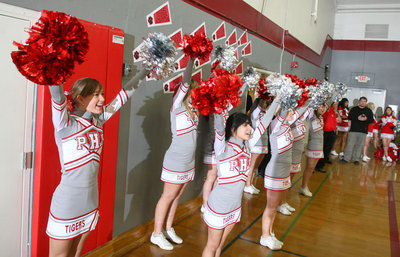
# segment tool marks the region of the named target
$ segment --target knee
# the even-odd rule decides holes
[[[174,200],[177,196],[178,194],[175,192],[163,192],[163,195],[162,193],[161,199],[169,202]]]

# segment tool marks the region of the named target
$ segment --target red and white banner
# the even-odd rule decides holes
[[[222,39],[226,37],[226,29],[225,22],[222,22],[220,25],[212,35],[212,39],[214,42]]]
[[[180,43],[182,42],[183,34],[182,28],[180,28],[169,35],[169,38],[175,42],[177,49],[181,49],[183,47],[179,47]]]
[[[202,79],[202,69],[197,70],[196,72],[192,73],[192,79],[198,83],[200,83]]]
[[[202,34],[206,36],[207,35],[206,32],[206,26],[204,21],[200,26],[195,29],[190,35],[202,35]]]
[[[167,1],[166,3],[162,5],[152,12],[146,16],[146,20],[147,24],[148,27],[152,27],[166,25],[172,24],[172,20],[171,18],[169,2]]]
[[[228,38],[225,42],[226,45],[229,46],[235,45],[237,42],[237,34],[236,29],[234,29],[231,34],[230,34]]]
[[[242,35],[239,37],[238,46],[241,46],[247,43],[248,42],[248,38],[247,31],[244,31]]]
[[[140,50],[144,43],[143,41],[142,43],[137,46],[133,51],[133,58],[134,62],[139,62],[144,60],[144,58],[140,57]]]
[[[243,72],[243,61],[239,61],[241,62],[237,65],[235,72],[237,75],[241,75]]]
[[[207,58],[209,59],[203,60],[196,59],[194,63],[195,64],[195,68],[198,68],[203,66],[209,63],[210,63],[210,57]]]
[[[242,57],[247,56],[252,54],[252,49],[251,42],[252,41],[248,42],[244,48],[242,49],[241,54]]]
[[[176,76],[163,83],[163,89],[164,93],[173,93],[175,88],[178,84],[182,82],[183,77],[183,73],[181,73]]]
[[[183,55],[177,59],[174,65],[174,69],[176,73],[177,72],[184,70],[186,67],[190,58],[189,56]]]

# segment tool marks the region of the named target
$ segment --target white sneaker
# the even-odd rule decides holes
[[[159,246],[161,249],[168,250],[173,250],[174,247],[173,246],[165,237],[163,234],[164,233],[157,234],[159,235],[154,235],[154,232],[153,232],[150,239],[151,243],[152,243]]]
[[[251,185],[253,188],[257,193],[257,194],[260,193],[260,190],[258,189],[253,185]]]
[[[382,159],[384,161],[388,160],[387,159],[386,156],[383,156]]]
[[[277,209],[277,211],[281,213],[281,214],[288,215],[288,216],[292,214],[283,204],[281,205],[279,205]]]
[[[392,162],[392,160],[390,156],[387,156],[387,160],[388,162]]]
[[[204,205],[202,205],[200,210],[202,214],[203,212],[204,214],[205,209]]]
[[[270,236],[265,238],[261,236],[260,240],[260,244],[269,248],[272,250],[278,250],[282,248],[283,244],[283,242],[279,241],[274,235],[270,235]]]
[[[369,158],[368,157],[364,155],[362,159],[363,162],[368,162],[369,160]]]
[[[366,159],[370,160],[371,158],[367,156],[366,157],[365,155]]]
[[[338,156],[338,154],[334,149],[332,152],[331,150],[331,155],[336,156]]]
[[[308,197],[312,197],[312,193],[310,191],[308,187],[302,188],[304,187],[300,187],[300,191],[299,189],[300,194],[304,194],[303,195]]]
[[[339,156],[342,158],[344,157],[344,152],[340,152]]]
[[[286,202],[281,205],[284,205],[286,208],[287,209],[291,212],[295,212],[296,211],[295,208],[294,208],[291,206]]]
[[[258,192],[251,186],[245,186],[244,188],[244,192],[251,194],[258,194]]]
[[[177,244],[181,244],[183,243],[183,239],[178,236],[175,232],[173,228],[170,228],[170,229],[166,231],[166,232],[168,236],[173,242]]]

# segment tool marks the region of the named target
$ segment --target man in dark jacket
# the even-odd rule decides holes
[[[349,121],[351,122],[350,127],[350,131],[348,135],[347,141],[343,162],[348,162],[352,159],[355,164],[359,164],[359,160],[361,153],[361,151],[364,145],[368,129],[368,125],[373,122],[373,114],[371,110],[366,106],[367,102],[367,98],[363,96],[364,97],[360,97],[358,106],[352,108],[349,113]]]

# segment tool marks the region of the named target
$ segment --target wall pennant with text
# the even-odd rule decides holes
[[[204,36],[208,35],[206,33],[206,26],[204,21],[203,23],[194,30],[190,35],[206,35]]]
[[[183,55],[177,59],[174,65],[174,71],[177,72],[184,70],[186,67],[190,58],[190,57],[186,55]]]
[[[162,5],[152,12],[146,16],[146,20],[147,24],[148,27],[152,27],[172,24],[172,20],[171,18],[169,2],[167,1],[166,3]]]
[[[226,45],[229,46],[235,45],[237,42],[237,34],[236,29],[234,29],[231,34],[230,34],[228,38],[225,42]]]
[[[202,69],[200,69],[198,70],[193,73],[192,72],[192,77],[193,81],[195,81],[200,84],[202,79]]]
[[[239,75],[243,74],[243,61],[239,61],[241,62],[237,65],[235,72],[238,76]]]
[[[211,62],[210,57],[209,55],[208,59],[204,60],[202,60],[196,59],[194,63],[195,64],[195,68],[198,68],[203,66]]]
[[[252,54],[252,50],[251,41],[249,41],[243,49],[242,48],[241,55],[242,57],[247,56]]]
[[[182,28],[180,28],[169,35],[169,38],[175,42],[177,49],[181,49],[183,48],[178,46],[181,44],[183,37],[183,33]]]
[[[219,41],[220,40],[226,37],[226,31],[225,22],[222,22],[220,25],[212,35],[212,38],[213,42]]]
[[[244,31],[242,35],[239,37],[238,46],[241,46],[247,43],[248,41],[248,36],[247,31]]]
[[[144,44],[144,42],[143,42],[137,46],[133,51],[133,58],[134,62],[139,62],[144,60],[144,58],[140,56],[140,50],[141,48]]]
[[[178,83],[181,83],[183,78],[183,73],[181,73],[176,76],[170,79],[163,83],[163,89],[164,93],[173,93],[176,86],[180,84]]]

